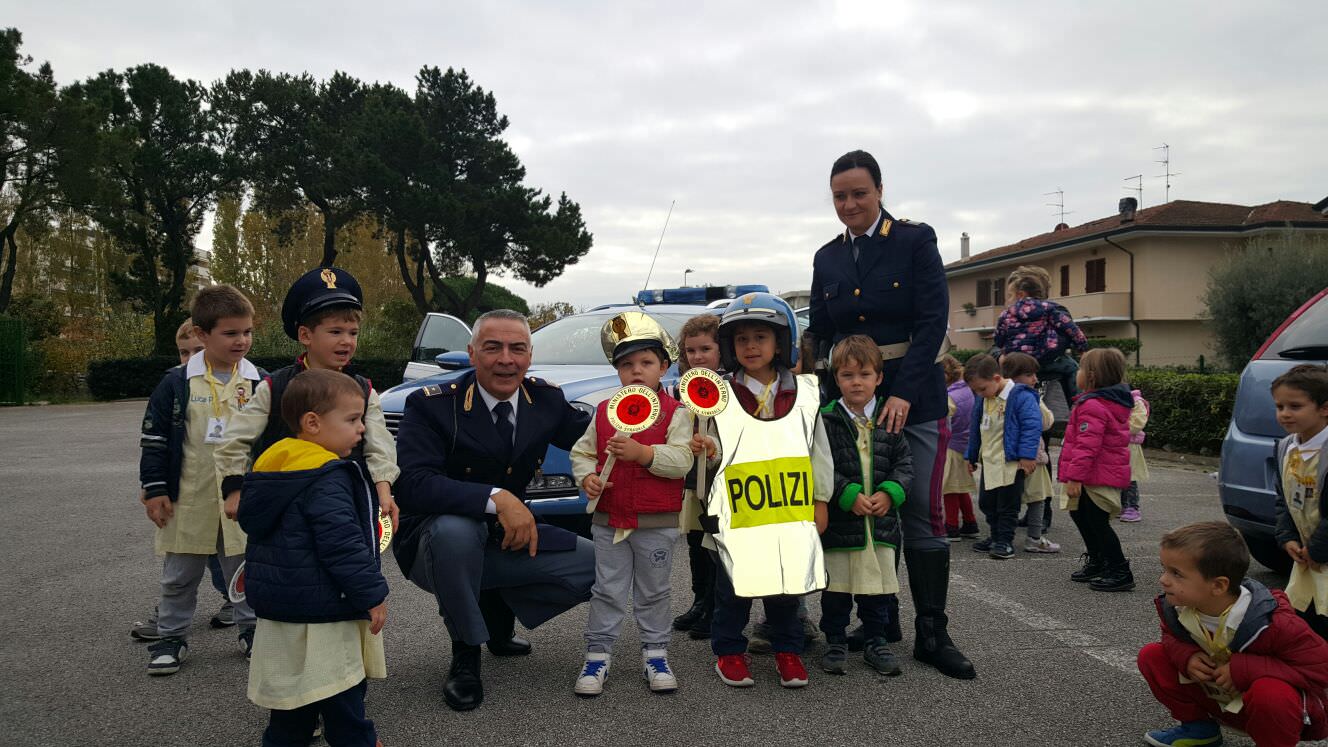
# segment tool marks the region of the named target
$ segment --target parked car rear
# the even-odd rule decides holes
[[[1277,441],[1286,435],[1278,424],[1270,388],[1273,381],[1290,368],[1303,363],[1326,364],[1328,356],[1328,288],[1317,294],[1298,309],[1270,336],[1241,374],[1230,424],[1223,443],[1218,481],[1221,502],[1228,521],[1243,534],[1254,558],[1269,568],[1284,573],[1289,572],[1291,561],[1273,539],[1277,473],[1275,450]]]

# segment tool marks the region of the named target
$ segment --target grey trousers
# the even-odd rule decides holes
[[[1041,538],[1043,531],[1043,525],[1045,521],[1045,513],[1049,508],[1044,500],[1027,504],[1026,521],[1026,534],[1029,539],[1036,540]]]
[[[164,637],[186,637],[196,609],[198,588],[207,570],[209,555],[167,553],[164,561],[157,621],[158,633]],[[224,555],[224,541],[219,530],[217,556],[227,586],[244,560],[243,555],[229,556]],[[247,602],[241,602],[233,605],[234,619],[238,626],[252,628],[255,624],[254,612]]]
[[[498,544],[489,542],[489,527],[485,521],[456,515],[439,515],[421,532],[417,557],[411,569],[410,580],[437,598],[438,608],[453,641],[479,646],[490,638],[479,604],[480,591],[497,590],[525,628],[531,629],[589,599],[595,576],[594,548],[588,540],[579,537],[575,550],[560,552],[539,552],[532,559],[526,551],[504,551]]]
[[[948,435],[943,444],[940,422],[928,422],[905,426],[903,433],[911,451],[913,471],[913,483],[906,500],[899,509],[904,543],[909,549],[930,550],[950,549],[944,526],[944,504],[941,492]]]
[[[678,534],[677,527],[637,529],[621,542],[614,544],[615,528],[592,525],[595,554],[595,583],[593,587],[585,638],[588,652],[609,653],[620,634],[630,595],[642,649],[666,649],[670,641],[672,616],[670,602],[672,557]]]

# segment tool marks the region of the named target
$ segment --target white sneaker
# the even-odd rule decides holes
[[[1045,537],[1042,537],[1036,540],[1028,539],[1025,544],[1024,551],[1032,553],[1045,553],[1047,554],[1059,552],[1061,548],[1059,544],[1052,542]]]
[[[603,692],[603,688],[610,665],[611,655],[607,653],[588,652],[581,670],[575,682],[574,693],[580,696],[598,696]]]
[[[667,651],[663,649],[651,649],[642,651],[644,677],[648,684],[650,691],[658,693],[664,693],[676,691],[678,687],[677,679],[670,669],[667,658]]]

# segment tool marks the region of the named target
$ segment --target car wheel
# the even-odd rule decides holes
[[[1277,545],[1275,541],[1265,537],[1253,537],[1243,533],[1252,557],[1267,568],[1283,576],[1289,576],[1292,564],[1291,559],[1282,548]]]

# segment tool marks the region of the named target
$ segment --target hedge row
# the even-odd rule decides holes
[[[144,397],[149,396],[167,370],[178,364],[178,359],[168,356],[145,357],[92,361],[88,367],[88,388],[93,397],[104,400]],[[355,359],[349,371],[369,378],[379,392],[401,383],[406,362],[386,359]],[[289,365],[292,361],[287,358],[258,357],[249,359],[260,368],[270,371]]]
[[[1240,374],[1228,373],[1196,374],[1153,369],[1134,369],[1128,373],[1131,386],[1140,390],[1151,406],[1151,415],[1146,430],[1146,446],[1202,455],[1218,455],[1229,424]]]

